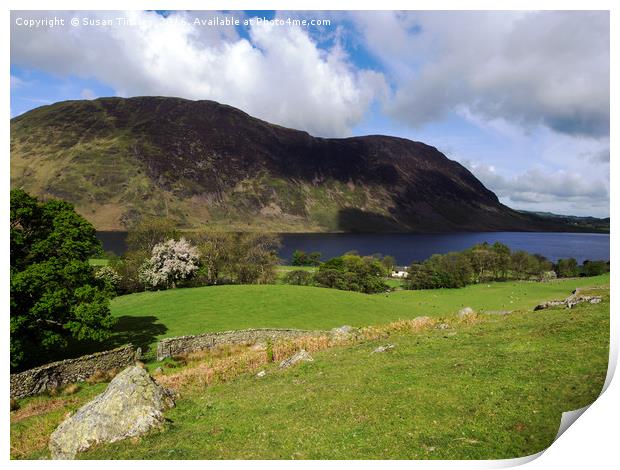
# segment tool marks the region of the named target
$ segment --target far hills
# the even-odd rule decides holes
[[[238,109],[214,102],[162,97],[134,97],[61,102],[30,111],[11,120],[11,184],[42,198],[56,197],[68,201],[99,230],[124,230],[143,216],[167,216],[186,229],[256,230],[280,232],[349,232],[550,231],[594,231],[587,227],[561,218],[516,211],[500,203],[497,197],[466,169],[431,146],[405,139],[381,135],[335,139],[313,137],[305,132],[274,125],[251,116]]]

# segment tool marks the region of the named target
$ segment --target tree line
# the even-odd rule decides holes
[[[599,275],[609,271],[609,263],[602,261],[586,261],[580,267],[574,258],[561,259],[555,264],[542,255],[529,253],[523,250],[512,251],[507,245],[497,242],[490,244],[485,242],[459,252],[453,252],[441,255],[437,253],[421,263],[412,263],[408,269],[408,274],[403,285],[406,289],[458,288],[481,282],[513,280],[544,280],[562,277],[591,276]]]

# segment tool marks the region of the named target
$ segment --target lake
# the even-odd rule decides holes
[[[580,264],[585,260],[610,260],[610,234],[576,233],[520,232],[474,232],[468,233],[416,234],[325,234],[321,233],[301,234],[282,234],[282,247],[278,255],[285,261],[290,261],[293,250],[320,251],[324,260],[354,249],[362,255],[380,254],[395,256],[398,265],[408,265],[413,261],[423,260],[436,253],[442,254],[452,251],[458,251],[468,248],[477,243],[500,241],[514,250],[524,250],[534,254],[540,254],[553,261],[563,258],[574,257]],[[105,251],[111,251],[120,256],[126,249],[126,232],[98,232],[97,236],[101,241]]]

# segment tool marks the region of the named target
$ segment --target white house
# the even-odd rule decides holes
[[[392,271],[391,276],[391,277],[396,278],[406,278],[408,273],[407,272],[404,268],[403,269],[399,269]]]

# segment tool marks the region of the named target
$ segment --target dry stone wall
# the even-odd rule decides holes
[[[267,340],[286,339],[308,336],[323,336],[333,334],[329,331],[314,330],[279,329],[248,329],[244,330],[229,331],[188,336],[184,336],[164,339],[157,344],[157,360],[161,360],[165,358],[181,354],[186,353],[209,349],[219,345],[228,344],[254,344],[267,341]]]
[[[113,350],[105,351],[77,358],[60,361],[48,364],[19,373],[11,374],[10,381],[10,398],[22,398],[38,394],[54,388],[85,380],[98,371],[106,371],[114,369],[123,369],[128,366],[134,364],[139,357],[138,353],[131,344]]]

